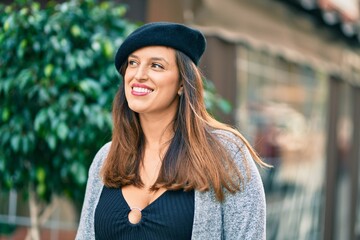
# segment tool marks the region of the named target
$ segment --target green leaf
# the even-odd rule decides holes
[[[44,103],[49,102],[50,98],[50,96],[47,90],[47,89],[41,87],[41,88],[38,89],[38,93],[39,101],[40,103]]]
[[[50,135],[46,138],[46,142],[47,142],[50,149],[53,150],[56,148],[57,141],[55,137],[56,136]]]
[[[19,13],[21,13],[19,14],[23,16],[28,14],[29,10],[26,8],[22,8]]]
[[[1,144],[6,145],[7,143],[7,146],[9,141],[10,143],[10,138],[13,136],[8,129],[0,128],[0,133],[1,137],[0,140]]]
[[[31,4],[31,8],[33,12],[36,12],[41,9],[39,8],[41,7],[39,3],[38,2],[34,2]]]
[[[71,172],[73,176],[79,184],[85,184],[87,179],[87,172],[84,167],[84,166],[78,163],[79,162],[74,162],[71,166]]]
[[[70,31],[73,36],[75,37],[79,37],[81,34],[81,30],[79,26],[78,25],[74,25],[72,26]]]
[[[44,168],[40,167],[39,166],[36,170],[36,178],[38,182],[43,183],[45,182],[46,174],[46,172]]]
[[[2,121],[4,122],[8,121],[10,116],[10,112],[9,108],[5,107],[2,111]]]
[[[45,77],[50,77],[54,69],[54,65],[52,64],[47,64],[44,70],[44,73]]]
[[[11,145],[12,149],[16,152],[18,152],[20,147],[20,142],[21,138],[20,135],[14,135],[11,139]]]
[[[3,156],[2,155],[1,153],[0,155],[0,172],[4,171],[5,169],[5,160]]]
[[[107,38],[103,43],[103,51],[105,56],[109,59],[111,59],[113,56],[114,52],[114,48],[112,42],[110,42]]]
[[[6,33],[10,28],[11,25],[13,21],[12,17],[10,16],[4,23],[4,24],[3,28]]]
[[[40,111],[36,116],[34,123],[34,129],[37,131],[39,131],[42,125],[46,122],[47,118],[47,113],[44,109]]]
[[[79,83],[79,88],[86,94],[93,97],[97,97],[100,94],[101,90],[102,89],[100,84],[96,81],[92,79],[87,78]]]
[[[115,8],[114,11],[117,16],[122,17],[124,16],[127,11],[127,8],[124,6],[119,6]]]
[[[25,49],[27,47],[27,43],[28,43],[27,39],[23,39],[20,43],[19,47],[22,49]]]
[[[30,144],[29,145],[29,140],[27,136],[24,136],[21,138],[22,152],[26,154],[27,153],[29,152]]]
[[[65,140],[68,135],[69,129],[65,123],[61,122],[57,127],[57,136],[60,138],[58,139]]]
[[[22,69],[19,74],[17,78],[16,77],[17,85],[21,91],[22,90],[27,86],[30,85],[32,81],[31,81],[33,76],[31,70],[29,69]]]
[[[45,183],[41,183],[39,184],[38,184],[36,188],[36,192],[39,196],[44,197],[46,192],[46,185]]]
[[[5,8],[5,12],[6,14],[10,14],[12,11],[12,6],[6,6]]]

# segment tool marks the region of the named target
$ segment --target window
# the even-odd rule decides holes
[[[237,110],[237,125],[240,130],[249,140],[264,160],[275,167],[268,169],[260,169],[264,184],[267,201],[267,239],[321,239],[321,225],[325,165],[326,129],[327,96],[328,90],[326,74],[310,67],[290,62],[281,57],[243,46],[239,46],[237,63],[238,75],[237,83],[238,89]]]

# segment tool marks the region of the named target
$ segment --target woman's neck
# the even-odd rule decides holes
[[[145,147],[153,149],[159,149],[163,147],[173,138],[174,131],[173,130],[173,117],[165,116],[155,116],[155,117],[140,115],[140,121],[141,125],[145,138]]]

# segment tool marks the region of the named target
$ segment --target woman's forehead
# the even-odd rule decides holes
[[[129,55],[129,57],[139,57],[158,58],[164,58],[169,60],[174,59],[175,59],[175,51],[173,48],[164,46],[148,46],[136,50]]]

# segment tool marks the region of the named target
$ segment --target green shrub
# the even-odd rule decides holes
[[[121,79],[116,72],[113,64],[114,52],[126,36],[138,26],[123,19],[127,8],[121,4],[114,5],[110,0],[98,3],[94,0],[87,0],[48,5],[41,9],[39,4],[25,1],[8,6],[0,6],[0,50],[0,159],[0,189],[27,189],[30,183],[40,198],[49,200],[53,193],[66,195],[76,200],[82,200],[87,177],[88,167],[96,152],[102,145],[111,139],[111,102]]]

